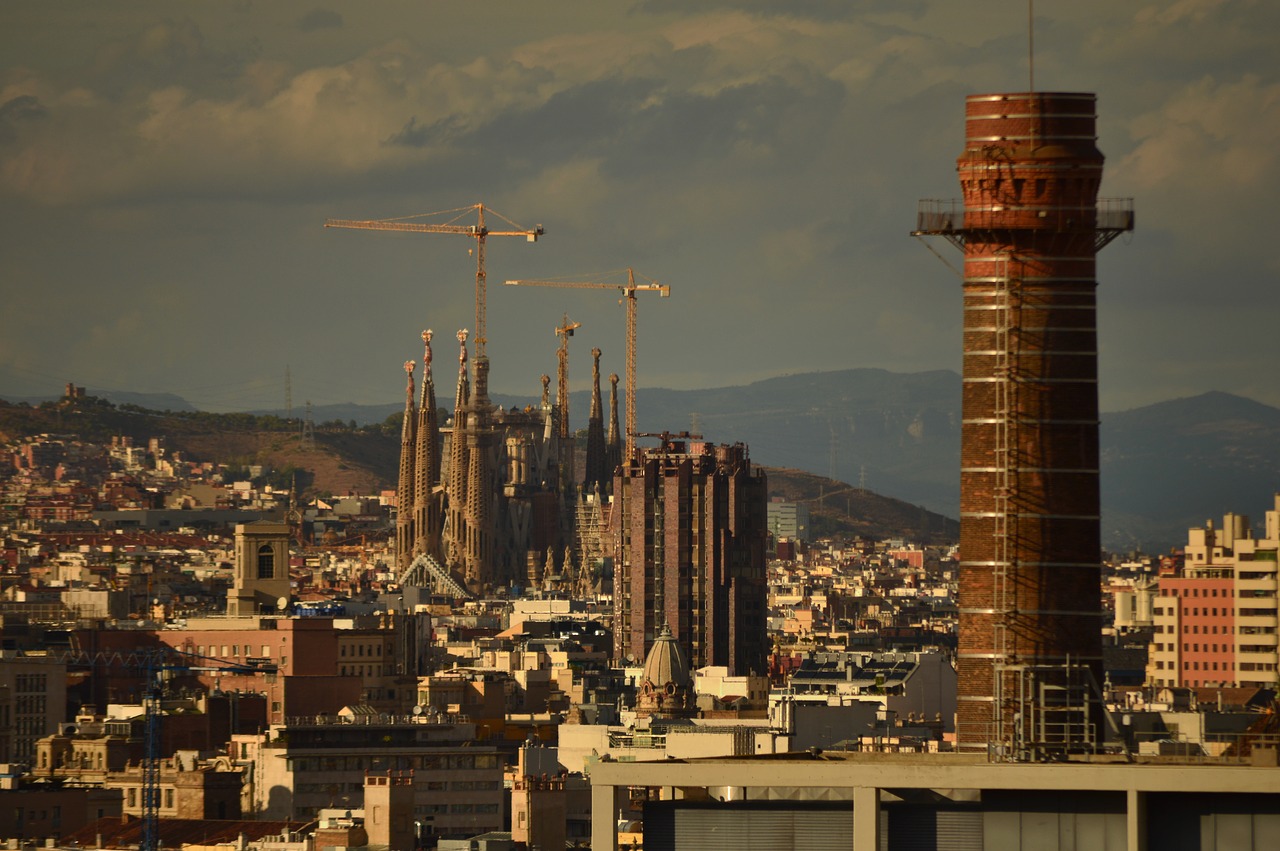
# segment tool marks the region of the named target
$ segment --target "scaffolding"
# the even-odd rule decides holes
[[[430,585],[435,593],[462,599],[471,599],[472,595],[437,559],[427,554],[419,554],[397,580],[402,587],[408,586],[423,587]]]
[[[602,565],[607,554],[605,548],[606,526],[602,504],[603,497],[597,494],[584,494],[578,499],[576,517],[576,562],[581,570],[596,569]]]

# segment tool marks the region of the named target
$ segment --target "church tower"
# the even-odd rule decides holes
[[[235,553],[233,586],[227,594],[227,615],[231,617],[243,617],[279,611],[279,600],[288,598],[290,590],[289,569],[289,528],[287,524],[267,521],[256,521],[248,524],[238,524],[235,529]]]

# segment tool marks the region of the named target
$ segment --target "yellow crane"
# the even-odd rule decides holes
[[[563,319],[563,324],[554,330],[560,340],[558,349],[557,394],[558,417],[557,428],[561,456],[559,460],[562,493],[571,495],[576,476],[574,469],[574,444],[569,438],[569,394],[567,377],[568,361],[568,340],[582,323],[570,321],[566,313]]]
[[[581,323],[570,321],[566,313],[563,320],[563,324],[555,329],[555,333],[560,337],[558,352],[557,393],[557,403],[559,410],[559,418],[557,426],[558,435],[562,440],[569,437],[569,393],[567,381],[568,353],[568,338],[574,335],[574,331],[581,326]]]
[[[621,291],[625,297],[620,301],[625,304],[627,312],[626,345],[626,424],[625,428],[626,440],[624,463],[628,463],[633,453],[636,424],[636,310],[636,293],[641,292],[656,292],[662,297],[669,297],[671,287],[652,281],[636,285],[633,269],[627,268],[627,283],[588,282],[545,280],[507,280],[506,286],[533,286],[588,289],[612,289]]]
[[[541,224],[527,229],[481,203],[465,207],[436,212],[382,220],[362,220],[326,219],[324,227],[465,235],[476,240],[477,268],[475,286],[475,355],[477,359],[484,357],[487,339],[485,245],[489,236],[524,236],[528,242],[535,242],[545,232]],[[489,230],[485,220],[486,212],[501,219],[511,228],[507,230]],[[411,221],[417,218],[452,216],[444,222],[431,222]],[[476,214],[476,224],[459,224],[463,217],[472,212]]]

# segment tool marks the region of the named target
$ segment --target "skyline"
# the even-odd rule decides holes
[[[960,280],[910,237],[918,199],[959,197],[954,166],[962,147],[965,94],[1027,90],[1027,6],[990,2],[981,14],[936,0],[903,2],[711,3],[695,11],[661,0],[624,5],[488,3],[483,21],[463,7],[385,2],[355,11],[308,3],[18,3],[0,13],[0,231],[0,278],[11,323],[0,339],[0,397],[54,394],[68,381],[93,388],[175,393],[210,411],[283,407],[286,367],[295,404],[393,403],[403,390],[402,361],[420,356],[423,327],[445,336],[473,325],[474,244],[433,235],[325,231],[325,218],[389,218],[483,203],[522,225],[546,227],[538,245],[498,239],[489,243],[488,344],[494,392],[537,396],[540,373],[555,374],[555,328],[564,313],[583,324],[570,347],[573,391],[589,386],[591,346],[603,348],[602,371],[623,373],[624,312],[610,295],[502,287],[509,278],[594,278],[625,266],[671,287],[671,298],[639,304],[639,386],[687,389],[741,384],[780,374],[872,367],[905,372],[960,368]],[[1107,412],[1218,389],[1280,406],[1280,385],[1268,354],[1280,266],[1261,233],[1280,180],[1280,66],[1271,43],[1280,8],[1247,0],[1184,0],[1122,8],[1091,0],[1066,7],[1035,5],[1036,90],[1097,92],[1104,197],[1134,197],[1138,230],[1099,255],[1100,399]],[[451,387],[449,344],[436,338],[436,380]],[[958,269],[959,252],[935,246]]]

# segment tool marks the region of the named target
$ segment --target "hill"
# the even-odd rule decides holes
[[[873,493],[845,483],[793,469],[763,467],[768,479],[769,495],[808,504],[810,511],[810,524],[814,537],[859,536],[876,540],[897,537],[924,544],[955,543],[959,537],[959,524],[956,520],[928,511],[922,507]]]
[[[1280,490],[1280,410],[1232,394],[1212,392],[1103,416],[1101,430],[1101,455],[1104,538],[1117,547],[1137,543],[1152,547],[1185,542],[1186,529],[1232,511],[1261,519],[1263,510],[1273,507],[1273,494]]]
[[[824,472],[829,479],[950,517],[958,516],[961,383],[959,375],[948,371],[902,374],[882,370],[858,369],[777,377],[747,385],[696,391],[642,388],[637,398],[641,431],[694,430],[717,442],[746,442],[756,463],[782,471]],[[1185,542],[1186,528],[1231,511],[1260,516],[1280,488],[1280,410],[1242,397],[1214,392],[1101,416],[1101,481],[1103,544],[1111,549],[1160,551]],[[375,480],[389,487],[394,480],[399,405],[316,407],[312,418],[331,427],[317,430],[318,457],[305,459],[316,471],[316,486],[336,485],[338,490]],[[173,432],[151,427],[147,434],[168,433],[175,448],[183,440],[199,454],[219,450],[216,440],[190,430],[208,414],[169,414]],[[283,421],[277,412],[225,415],[217,429],[244,429],[237,416],[276,432]],[[241,455],[275,459],[272,437],[236,449]],[[584,426],[590,398],[583,392],[570,397],[575,426]],[[495,401],[507,407],[535,402],[533,397],[495,396]],[[69,415],[57,426],[43,420],[37,431],[73,430]],[[392,437],[389,449],[371,436],[375,434]],[[117,423],[102,433],[131,433]],[[118,423],[117,414],[103,414],[102,422]],[[141,411],[123,403],[116,412]],[[357,429],[335,426],[355,420]]]
[[[257,464],[288,474],[298,471],[298,486],[304,494],[374,493],[393,486],[398,462],[398,434],[384,425],[350,429],[316,429],[313,442],[303,442],[298,424],[270,416],[192,412],[155,412],[127,404],[118,406],[94,396],[35,405],[0,402],[0,443],[41,433],[73,435],[88,442],[107,443],[114,436],[129,436],[142,445],[152,437],[163,437],[169,452],[181,452],[187,460],[223,463],[236,467]]]

